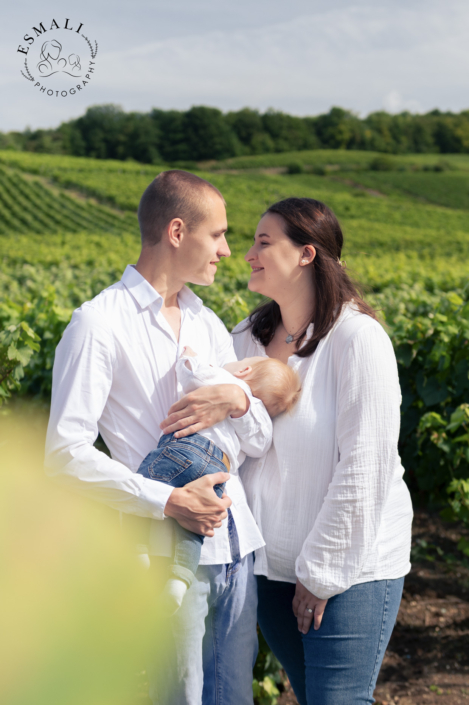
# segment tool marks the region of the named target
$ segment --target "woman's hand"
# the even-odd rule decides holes
[[[314,617],[314,629],[319,630],[327,602],[327,599],[321,599],[312,594],[297,578],[296,585],[296,590],[292,605],[294,614],[298,621],[298,629],[303,634],[307,634]]]
[[[159,425],[165,435],[176,431],[175,437],[181,438],[212,426],[229,416],[236,418],[243,416],[248,410],[250,403],[248,397],[239,386],[230,384],[221,384],[207,387],[202,387],[190,393],[171,406],[167,418]]]

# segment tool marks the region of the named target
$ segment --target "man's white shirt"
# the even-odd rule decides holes
[[[173,521],[164,518],[164,508],[173,488],[135,473],[144,457],[157,446],[161,433],[159,426],[182,391],[174,369],[184,347],[191,346],[208,363],[218,367],[236,359],[230,335],[221,321],[187,286],[177,295],[182,317],[179,342],[161,312],[162,296],[129,264],[121,280],[75,311],[56,352],[53,374],[51,412],[46,444],[46,470],[71,488],[123,512],[152,518],[149,549],[151,554],[171,556],[173,551]],[[240,440],[241,451],[252,457],[260,457],[269,449],[271,438],[271,421],[262,402],[251,396],[249,410],[242,418],[230,420]],[[233,475],[225,487],[233,502],[231,509],[238,531],[241,557],[265,544],[247,504],[243,487],[238,475]],[[230,563],[231,553],[226,519],[212,538],[205,538],[200,564]],[[110,450],[111,458],[93,446],[99,432]]]

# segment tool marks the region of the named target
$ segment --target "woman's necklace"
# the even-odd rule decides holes
[[[299,336],[298,334],[300,333],[301,329],[301,327],[297,332],[292,335],[293,334],[288,334],[284,341],[288,344],[289,344],[296,340]]]

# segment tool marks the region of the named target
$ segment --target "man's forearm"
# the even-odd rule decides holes
[[[171,489],[166,484],[154,481],[132,472],[123,464],[110,458],[92,446],[84,443],[80,447],[76,442],[73,446],[73,452],[63,446],[59,449],[56,443],[54,429],[50,429],[46,448],[45,467],[46,472],[63,486],[107,505],[116,510],[151,518],[162,520],[164,516],[163,512]]]
[[[189,393],[170,407],[168,417],[159,425],[164,434],[175,433],[177,438],[187,436],[214,425],[230,416],[235,419],[242,418],[250,408],[250,401],[245,393],[238,385],[228,384],[200,387]]]

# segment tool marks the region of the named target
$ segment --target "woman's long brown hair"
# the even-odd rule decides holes
[[[297,338],[297,348],[302,344],[309,323],[314,323],[313,334],[304,346],[297,350],[296,354],[301,357],[308,357],[314,353],[321,339],[327,335],[339,317],[344,304],[353,300],[354,306],[360,312],[377,319],[376,313],[363,299],[356,285],[352,282],[340,260],[344,238],[338,220],[332,211],[322,202],[308,198],[288,198],[271,205],[264,214],[272,213],[280,216],[284,224],[284,232],[294,244],[301,246],[313,245],[317,253],[311,268],[315,292],[315,307],[305,328]],[[265,347],[270,343],[281,320],[280,306],[274,301],[269,301],[258,306],[249,317],[249,323],[254,337]]]

